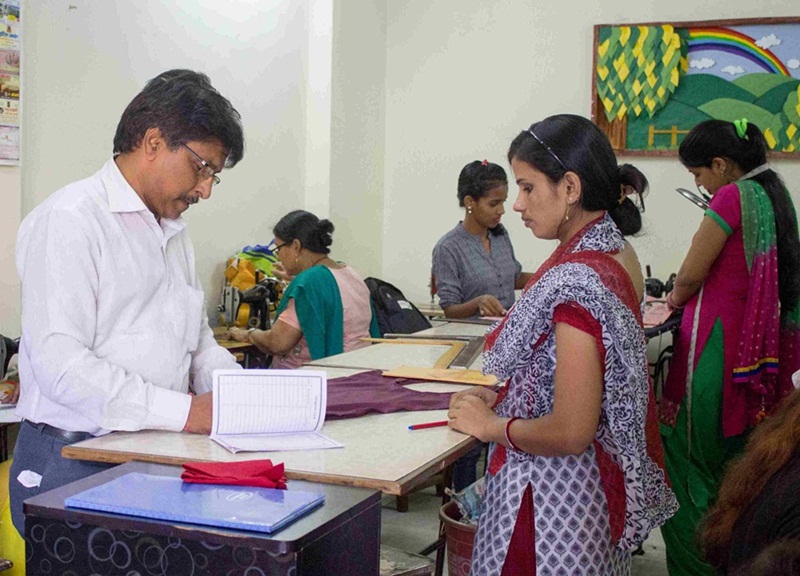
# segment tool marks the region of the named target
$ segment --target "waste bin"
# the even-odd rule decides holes
[[[461,514],[455,502],[450,502],[441,507],[439,514],[441,520],[444,524],[448,567],[449,576],[469,576],[476,526],[461,522]]]

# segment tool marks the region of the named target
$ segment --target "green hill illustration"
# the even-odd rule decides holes
[[[754,104],[772,113],[780,113],[783,109],[789,95],[797,91],[797,88],[800,84],[800,80],[790,78],[789,80],[777,85],[773,88],[765,93],[756,100]]]
[[[698,123],[713,118],[704,112],[694,107],[670,99],[666,106],[656,113],[653,118],[642,116],[635,118],[628,116],[627,145],[628,149],[658,149],[665,150],[678,148],[671,145],[672,138],[671,134],[661,132],[671,130],[674,125],[678,131],[686,131]],[[677,134],[677,144],[681,141],[683,134]],[[651,127],[654,133],[650,135]]]
[[[758,98],[752,92],[724,79],[708,74],[691,74],[682,77],[679,85],[670,99],[697,108],[712,99],[725,98],[737,100],[744,102],[753,102]]]
[[[737,86],[751,93],[757,98],[762,96],[779,85],[786,83],[794,83],[796,88],[798,80],[792,77],[769,73],[751,73],[735,79],[732,83]]]

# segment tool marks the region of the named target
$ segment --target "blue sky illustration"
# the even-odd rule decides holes
[[[750,36],[757,42],[764,40],[767,44],[761,47],[771,50],[783,63],[794,78],[800,79],[800,24],[779,24],[775,25],[758,25],[730,26],[725,28]],[[711,74],[729,81],[746,74],[766,72],[764,68],[746,58],[714,49],[694,50],[689,55],[689,62],[690,66],[687,74]]]

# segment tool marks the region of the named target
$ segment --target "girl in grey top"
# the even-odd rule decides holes
[[[433,251],[432,272],[440,302],[446,316],[452,318],[474,318],[480,316],[502,316],[515,300],[515,289],[522,289],[532,275],[523,272],[520,263],[516,260],[508,233],[500,223],[508,193],[508,181],[504,169],[496,164],[476,160],[466,165],[458,176],[458,204],[467,210],[464,219],[438,241]]]

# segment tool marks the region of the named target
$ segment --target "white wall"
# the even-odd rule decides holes
[[[364,276],[382,276],[382,248],[385,241],[383,227],[383,196],[385,141],[386,43],[386,0],[342,0],[336,3],[333,31],[332,119],[330,189],[330,217],[336,228],[334,235],[334,256],[350,264]]]
[[[20,169],[16,166],[1,166],[0,171],[0,235],[0,335],[15,337],[19,335],[20,314],[19,301],[19,283],[14,263],[14,253],[16,234],[20,221],[21,206],[20,177]]]
[[[426,300],[431,250],[437,239],[463,217],[455,196],[458,172],[468,161],[485,158],[507,167],[505,155],[512,138],[535,121],[552,114],[568,112],[589,116],[591,101],[593,25],[606,23],[668,21],[797,15],[794,1],[695,0],[584,1],[478,0],[443,1],[409,0],[402,2],[388,1],[386,140],[383,261],[385,278],[398,286],[413,300]],[[676,194],[673,188],[682,186],[694,189],[691,177],[674,158],[647,159],[621,158],[638,166],[650,180],[651,190],[646,202],[644,234],[633,241],[643,265],[651,263],[653,274],[663,279],[677,270],[703,213]],[[552,243],[534,239],[510,208],[516,191],[512,185],[505,219],[518,257],[525,269],[534,270],[554,248]],[[800,164],[797,160],[775,162],[798,204],[800,200]]]
[[[169,68],[182,67],[206,72],[217,89],[231,100],[241,114],[246,136],[245,159],[231,171],[221,173],[222,182],[209,201],[200,203],[186,213],[197,254],[198,268],[212,316],[221,284],[224,259],[246,244],[269,242],[272,226],[282,214],[305,204],[306,103],[309,3],[290,0],[152,0],[122,1],[60,0],[26,1],[23,15],[25,52],[25,135],[22,171],[22,210],[24,215],[61,185],[94,173],[110,155],[115,128],[122,111],[147,80]]]

